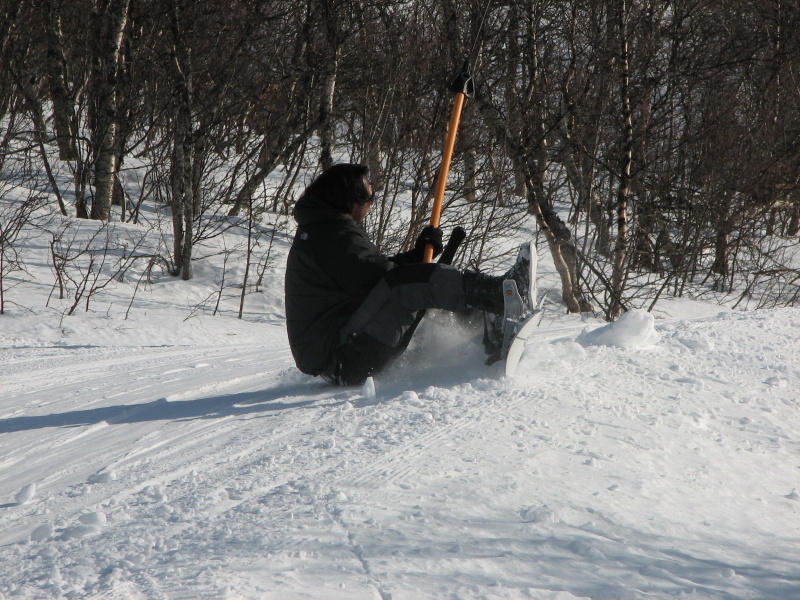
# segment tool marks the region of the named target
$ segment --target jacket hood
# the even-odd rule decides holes
[[[320,221],[337,220],[349,218],[349,211],[347,207],[347,203],[344,199],[332,198],[322,198],[315,195],[306,193],[300,197],[295,206],[292,214],[299,225],[306,225]]]

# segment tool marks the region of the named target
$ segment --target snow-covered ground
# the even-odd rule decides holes
[[[429,317],[405,358],[375,380],[375,389],[334,388],[295,371],[282,325],[282,269],[287,239],[277,239],[275,264],[265,272],[264,291],[247,296],[244,321],[237,319],[236,289],[223,298],[218,315],[194,308],[219,286],[222,257],[199,262],[191,283],[162,276],[133,295],[136,277],[117,282],[69,317],[62,314],[70,300],[45,302],[53,282],[47,239],[30,238],[24,257],[31,281],[8,291],[9,309],[0,324],[0,598],[194,599],[198,598],[423,600],[428,599],[798,599],[800,588],[800,309],[741,312],[685,301],[660,302],[654,316],[636,312],[614,325],[566,314],[550,302],[540,328],[531,339],[515,378],[503,378],[501,366],[484,367],[478,335],[442,314]],[[544,252],[539,289],[556,297],[557,282]]]

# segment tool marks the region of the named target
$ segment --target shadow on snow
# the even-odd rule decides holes
[[[152,421],[202,419],[272,412],[307,407],[316,403],[322,398],[329,399],[342,395],[341,389],[320,386],[316,389],[306,384],[292,384],[270,389],[191,400],[170,402],[164,398],[142,404],[109,406],[36,416],[22,416],[0,420],[0,434],[37,429],[84,426],[105,422],[109,424],[128,424]],[[319,389],[330,389],[331,393],[320,394]]]

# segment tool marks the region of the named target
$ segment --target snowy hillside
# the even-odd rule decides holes
[[[503,378],[501,366],[484,367],[478,335],[440,314],[427,319],[407,357],[375,380],[375,390],[331,387],[294,370],[282,321],[282,269],[287,239],[275,240],[275,263],[266,270],[263,291],[246,296],[244,320],[236,319],[239,298],[223,294],[217,316],[212,316],[223,256],[198,262],[191,283],[162,276],[136,290],[137,278],[116,282],[68,317],[63,315],[70,299],[46,301],[53,282],[47,238],[33,236],[26,247],[27,282],[8,293],[13,302],[0,324],[0,598],[194,599],[198,598],[398,600],[455,599],[629,600],[650,598],[791,600],[800,596],[800,309],[742,312],[680,300],[658,304],[655,321],[641,312],[613,325],[567,315],[552,301],[513,378]],[[544,253],[539,290],[556,297],[557,281]]]

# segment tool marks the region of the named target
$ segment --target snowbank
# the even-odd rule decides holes
[[[660,336],[655,329],[655,318],[649,313],[642,310],[629,310],[621,315],[616,321],[597,328],[584,330],[577,341],[585,345],[601,345],[627,349],[651,346],[659,342]]]

